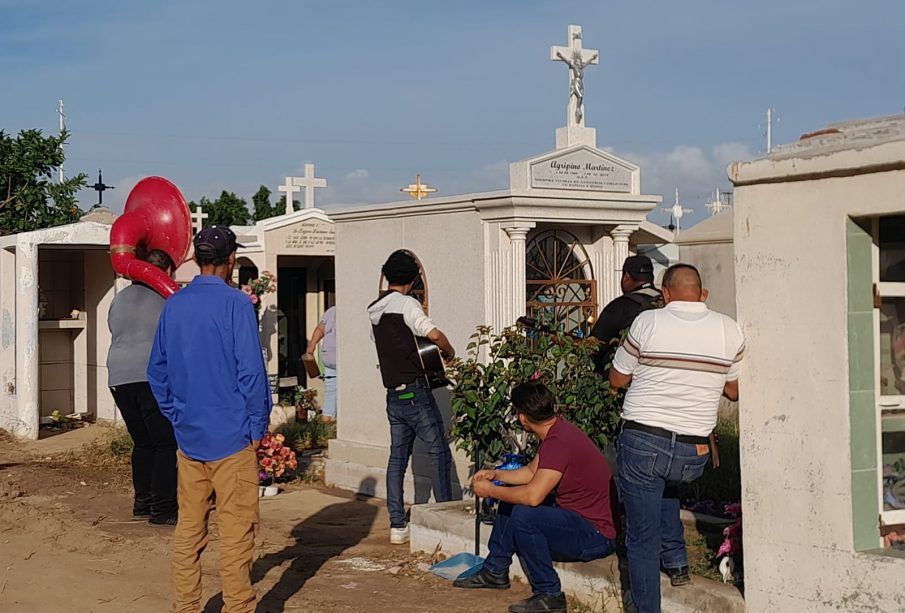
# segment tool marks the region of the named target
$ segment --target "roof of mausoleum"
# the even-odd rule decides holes
[[[737,186],[753,184],[786,182],[852,175],[893,170],[905,169],[905,114],[832,123],[824,128],[804,134],[798,141],[778,146],[765,157],[745,162],[732,162],[727,169],[728,178]]]
[[[109,244],[110,225],[93,221],[83,221],[4,236],[0,236],[0,247],[13,247],[20,241],[25,241],[35,244],[42,245],[57,244],[76,247],[80,245],[96,246],[101,245],[105,246]]]
[[[709,244],[714,243],[732,242],[734,235],[734,214],[733,209],[729,208],[696,224],[690,228],[679,233],[674,242],[679,245]]]

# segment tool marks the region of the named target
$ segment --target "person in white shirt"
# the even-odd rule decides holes
[[[433,467],[432,486],[436,503],[452,500],[451,473],[451,453],[445,435],[443,420],[422,366],[415,337],[424,337],[437,344],[446,360],[454,359],[455,351],[447,337],[425,313],[419,301],[409,294],[421,273],[419,265],[409,252],[400,250],[391,254],[381,270],[388,283],[388,290],[368,307],[383,385],[386,389],[386,409],[390,427],[390,450],[387,469],[387,505],[390,517],[390,543],[403,544],[409,541],[409,528],[404,506],[404,476],[412,454],[414,440],[418,437],[425,445]]]
[[[617,443],[618,476],[626,513],[626,537],[632,600],[639,613],[660,613],[659,567],[662,563],[674,586],[689,582],[687,553],[679,514],[678,485],[701,478],[710,454],[708,437],[716,425],[720,395],[737,401],[739,367],[744,351],[744,340],[740,327],[732,318],[706,308],[707,290],[703,288],[700,274],[693,266],[679,263],[670,267],[665,273],[662,286],[665,308],[642,312],[634,322],[622,346],[617,350],[608,379],[613,388],[628,387],[623,407],[623,423]]]

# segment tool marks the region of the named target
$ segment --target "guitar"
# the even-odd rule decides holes
[[[439,347],[434,343],[425,337],[415,337],[418,357],[426,380],[430,388],[434,389],[450,385],[450,381],[445,377],[445,366],[442,357],[442,353]]]

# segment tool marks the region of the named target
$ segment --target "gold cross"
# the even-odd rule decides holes
[[[420,201],[422,199],[426,197],[431,193],[436,192],[437,188],[432,187],[425,184],[422,184],[420,174],[416,174],[416,182],[400,189],[400,191],[406,193],[411,197]]]

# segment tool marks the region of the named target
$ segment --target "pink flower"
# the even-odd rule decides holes
[[[540,370],[538,370],[528,379],[531,381],[535,381],[541,378],[542,374]]]
[[[733,503],[725,506],[723,511],[728,515],[736,516],[740,516],[742,512],[741,503]]]

